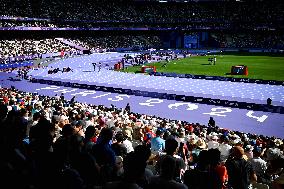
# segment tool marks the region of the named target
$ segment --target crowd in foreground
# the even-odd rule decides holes
[[[109,107],[99,106],[76,102],[75,96],[69,101],[64,98],[64,94],[59,94],[53,97],[43,96],[33,93],[22,92],[15,89],[0,88],[0,122],[2,134],[0,138],[0,143],[2,151],[0,161],[2,180],[3,186],[26,188],[68,188],[72,189],[105,188],[156,188],[223,189],[246,189],[256,185],[269,186],[276,189],[283,188],[284,173],[283,140],[278,138],[239,132],[219,128],[211,117],[207,126],[174,120],[170,120],[158,117],[133,113],[129,104],[123,109],[118,109],[114,106]]]

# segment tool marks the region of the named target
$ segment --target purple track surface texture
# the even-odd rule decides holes
[[[17,89],[30,92],[37,92],[40,94],[52,96],[63,93],[67,99],[71,99],[75,94],[77,101],[97,105],[102,104],[108,106],[113,104],[119,108],[124,108],[128,102],[131,106],[131,111],[144,114],[148,114],[170,119],[182,120],[194,123],[207,124],[208,120],[210,116],[214,117],[218,126],[232,130],[279,137],[284,139],[284,115],[275,113],[255,111],[194,103],[189,103],[171,100],[160,99],[122,94],[111,93],[99,91],[87,91],[83,89],[77,89],[66,87],[52,86],[32,83],[25,81],[11,81],[7,80],[12,74],[0,73],[1,85],[5,87],[15,86]],[[284,87],[280,86],[275,86],[255,84],[249,84],[228,82],[185,79],[181,78],[169,78],[163,77],[121,73],[108,70],[103,67],[101,71],[93,72],[93,67],[91,63],[100,61],[111,66],[120,58],[121,54],[114,53],[112,54],[93,54],[89,56],[84,56],[76,58],[71,58],[62,60],[50,65],[54,68],[58,67],[60,68],[69,66],[73,68],[75,72],[64,73],[60,73],[52,75],[47,75],[47,69],[43,70],[34,70],[30,74],[38,78],[60,80],[73,82],[108,86],[152,91],[191,95],[202,97],[207,97],[234,100],[245,102],[266,103],[266,95],[271,95],[274,104],[284,106]],[[260,94],[258,90],[268,91]]]

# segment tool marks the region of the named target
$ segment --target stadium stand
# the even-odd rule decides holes
[[[35,189],[60,188],[73,189],[126,188],[149,189],[154,188],[227,189],[269,188],[276,189],[283,188],[284,168],[284,139],[230,130],[222,128],[211,118],[207,125],[167,119],[151,115],[139,114],[131,111],[131,107],[126,111],[113,106],[94,105],[77,102],[75,96],[70,100],[66,100],[63,93],[54,97],[19,91],[15,87],[5,88],[0,86],[0,145],[2,152],[0,158],[2,180],[1,184],[10,188],[22,188]],[[136,28],[155,30],[165,28],[179,32],[183,31],[188,35],[198,32],[209,31],[208,43],[202,47],[212,46],[216,48],[238,48],[284,49],[283,22],[284,4],[277,1],[191,1],[187,3],[170,2],[162,3],[155,1],[101,1],[95,0],[73,1],[69,0],[63,1],[53,0],[49,1],[25,0],[0,0],[0,30],[14,30],[18,27],[45,28],[69,28],[81,30],[99,27],[111,29],[102,36],[87,35],[68,35],[60,40],[47,36],[42,33],[39,37],[27,36],[22,39],[5,39],[10,36],[0,36],[0,64],[9,64],[26,60],[41,58],[43,54],[65,52],[68,56],[79,49],[67,44],[67,42],[92,51],[103,49],[109,51],[120,48],[142,50],[153,48],[163,48],[169,35],[159,33],[131,35],[127,33],[113,34],[113,28],[126,28],[127,31]]]
[[[196,158],[211,149],[217,149],[217,160],[210,156],[206,161],[214,161],[219,167],[224,162],[237,161],[238,159],[231,159],[234,155],[234,150],[239,150],[240,158],[247,160],[249,166],[253,167],[259,183],[271,185],[281,182],[282,174],[276,171],[283,166],[283,140],[271,137],[261,136],[218,128],[211,120],[208,126],[192,123],[164,119],[156,117],[128,112],[112,107],[97,106],[79,103],[74,100],[70,101],[64,100],[64,95],[52,97],[38,95],[34,93],[28,93],[12,89],[0,88],[1,108],[1,129],[3,133],[1,137],[2,157],[1,166],[5,168],[5,178],[15,180],[8,186],[24,186],[38,188],[44,188],[56,184],[69,185],[76,180],[79,188],[91,187],[114,184],[130,183],[138,187],[135,183],[143,188],[153,181],[148,177],[156,172],[158,157],[163,154],[163,148],[170,149],[170,140],[178,141],[173,150],[177,150],[174,154],[174,160],[182,162],[182,170],[192,170],[197,164],[196,170],[201,169]],[[127,177],[128,166],[128,158],[134,154],[143,161],[140,174],[130,180],[121,179],[122,171]],[[111,137],[119,134],[123,135],[121,148],[134,148],[134,152],[129,152],[124,158],[114,157],[117,155],[109,144],[110,140],[114,145],[117,141]],[[224,172],[219,176],[223,178],[222,185],[237,178],[231,175],[230,169],[238,169],[238,168],[227,167],[228,173]],[[158,154],[150,156],[151,141],[160,136],[158,142]],[[184,184],[193,185],[187,181],[194,178],[189,171],[184,178]],[[183,174],[172,178],[177,182],[183,182]],[[123,168],[118,169],[118,164],[123,162]],[[164,147],[160,146],[160,142],[165,143]],[[203,180],[195,175],[196,179]],[[10,182],[4,178],[4,182]],[[231,154],[229,149],[233,149]],[[16,159],[21,159],[19,163]],[[39,173],[34,176],[34,172]],[[144,152],[145,157],[141,156]],[[113,181],[123,182],[118,183]]]

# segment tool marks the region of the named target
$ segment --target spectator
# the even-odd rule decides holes
[[[267,162],[261,158],[262,150],[260,147],[256,147],[255,149],[254,147],[253,154],[254,154],[252,159],[248,160],[251,162],[252,166],[255,171],[257,178],[257,182],[260,183],[267,183],[267,181],[269,178],[267,174],[266,175],[267,167]]]
[[[142,189],[137,183],[136,185],[137,180],[143,177],[144,171],[145,173],[146,162],[139,156],[133,152],[132,152],[128,154],[124,160],[123,168],[124,170],[124,179],[120,181],[115,182],[111,182],[107,183],[105,188],[108,189],[118,189],[122,188],[131,189]]]
[[[207,189],[216,188],[220,188],[220,182],[217,174],[215,171],[208,169],[210,168],[209,164],[210,158],[207,157],[209,157],[209,153],[207,150],[203,150],[199,153],[198,157],[198,161],[196,166],[194,169],[190,169],[186,171],[185,170],[184,178],[184,182],[188,187],[189,188],[195,189],[202,188]]]
[[[129,143],[133,142],[131,136],[141,138],[144,133],[140,132],[144,129],[154,138],[152,131],[161,131],[167,133],[165,145],[165,152],[174,158],[176,164],[173,173],[175,181],[182,182],[183,169],[187,171],[184,176],[184,183],[192,188],[197,187],[201,184],[205,184],[202,188],[218,185],[218,178],[224,183],[226,176],[224,167],[219,163],[220,153],[214,148],[206,151],[207,146],[211,148],[206,138],[211,139],[212,136],[218,136],[218,140],[222,161],[226,161],[225,165],[228,172],[228,183],[231,187],[235,184],[237,188],[245,187],[250,184],[249,178],[255,179],[254,168],[258,178],[258,182],[264,182],[271,186],[282,187],[281,181],[282,177],[283,141],[274,137],[260,136],[223,129],[216,127],[209,128],[203,125],[177,121],[171,122],[169,120],[158,117],[142,115],[134,113],[124,113],[118,109],[77,103],[71,104],[67,100],[18,91],[14,88],[8,89],[0,87],[0,107],[1,129],[5,134],[0,137],[0,144],[4,152],[2,156],[1,166],[6,173],[3,182],[7,182],[12,186],[34,186],[38,188],[50,188],[56,183],[60,186],[70,188],[75,186],[79,188],[92,188],[103,185],[109,181],[115,182],[129,186],[146,188],[151,179],[151,171],[156,175],[156,170],[145,169],[148,158],[148,167],[155,166],[160,177],[154,179],[152,184],[156,184],[155,179],[160,180],[164,183],[174,183],[168,179],[162,178],[161,167],[164,156],[153,155],[149,158],[150,150],[144,146],[138,146],[134,151],[136,162],[134,166],[126,163],[130,161],[122,162],[128,171],[123,177],[122,164],[118,165],[119,161],[123,159],[117,158],[110,145],[115,142],[113,138],[113,132],[127,132]],[[113,117],[114,128],[101,128],[98,124],[90,125],[85,130],[80,128],[85,125],[86,110],[92,114],[108,118]],[[249,145],[258,148],[262,146],[264,156],[260,156],[266,163],[267,169],[257,170],[259,158],[255,150],[253,159],[245,161],[242,146]],[[187,143],[189,157],[188,166],[184,163],[188,157],[182,154],[183,146],[178,143]],[[130,175],[132,167],[141,170],[140,174]],[[27,134],[27,124],[30,128],[29,137],[30,141],[24,140]],[[75,133],[75,128],[85,134],[85,138]],[[245,171],[242,177],[239,171],[241,166]],[[40,116],[40,119],[31,119],[44,114],[48,119]],[[99,116],[93,116],[95,123]],[[130,131],[135,124],[134,132]],[[29,103],[35,104],[33,109]],[[9,182],[12,178],[16,182]],[[99,139],[95,137],[100,133]],[[72,126],[69,122],[76,123]],[[232,151],[230,157],[228,151]],[[63,103],[68,107],[63,107]],[[134,133],[137,128],[138,133]],[[266,179],[266,174],[270,175]]]
[[[208,124],[209,127],[215,127],[215,119],[214,121],[213,117],[210,117]]]
[[[157,130],[156,133],[156,137],[151,140],[151,149],[152,153],[158,154],[164,151],[165,149],[165,140],[163,138],[163,134],[164,134],[161,130]]]
[[[165,143],[165,149],[166,155],[164,155],[160,156],[158,161],[156,165],[156,169],[158,173],[160,173],[162,162],[163,164],[164,159],[166,156],[167,155],[174,157],[174,159],[176,163],[174,174],[174,180],[180,182],[181,177],[182,177],[185,170],[185,165],[186,167],[184,160],[180,157],[176,155],[178,148],[178,142],[173,138],[171,137],[167,139]]]
[[[151,178],[149,184],[149,188],[155,188],[174,189],[186,189],[189,188],[185,185],[181,183],[176,182],[175,179],[176,165],[176,160],[173,156],[169,155],[165,155],[161,163],[160,171],[160,175]]]
[[[121,156],[123,159],[127,154],[127,149],[123,143],[123,142],[125,139],[123,133],[120,132],[115,135],[116,142],[111,145],[112,148],[115,153],[116,156]]]
[[[226,162],[226,167],[228,171],[228,174],[229,178],[228,183],[229,187],[242,189],[246,189],[250,187],[251,183],[255,182],[257,181],[257,177],[255,172],[250,162],[247,161],[243,158],[244,154],[244,149],[241,147],[237,146],[232,148],[232,151],[231,156]]]
[[[225,162],[229,156],[230,152],[230,151],[232,147],[229,143],[230,143],[230,141],[228,137],[229,136],[226,136],[222,135],[220,139],[220,144],[218,148],[221,153],[221,161]]]
[[[99,137],[96,144],[94,145],[92,149],[92,153],[95,158],[97,163],[100,168],[100,173],[101,178],[99,179],[101,182],[103,184],[109,181],[111,181],[114,173],[115,159],[115,153],[112,149],[110,145],[113,136],[113,132],[111,129],[107,128],[103,128],[100,133]]]
[[[125,130],[124,133],[124,139],[123,144],[127,150],[127,153],[129,153],[133,151],[134,151],[134,150],[131,140],[132,135],[131,134],[130,130]]]
[[[91,152],[92,148],[95,144],[97,139],[96,130],[97,129],[93,126],[88,126],[86,129],[85,133],[84,144],[84,150],[89,153]]]

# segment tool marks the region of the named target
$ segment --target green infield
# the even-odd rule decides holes
[[[193,56],[183,59],[170,61],[165,68],[164,66],[165,61],[147,64],[156,66],[156,72],[172,72],[177,73],[198,75],[219,76],[230,77],[247,78],[269,80],[273,80],[284,81],[284,56],[268,56],[263,55],[259,56],[253,55],[216,55],[216,64],[214,65],[209,64],[208,59],[213,57],[213,54],[208,56]],[[231,67],[237,65],[246,65],[248,68],[248,76],[240,75],[230,75]],[[141,70],[141,66],[136,66],[132,67],[129,67],[123,71],[127,72],[132,72],[139,73]]]

